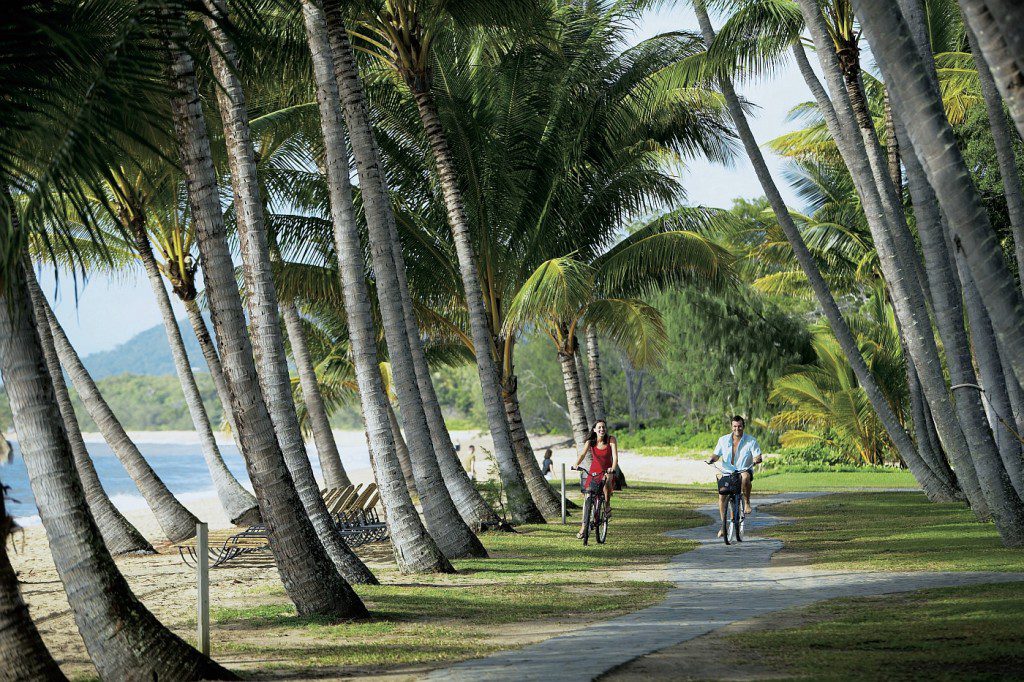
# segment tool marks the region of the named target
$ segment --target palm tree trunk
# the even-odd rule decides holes
[[[217,446],[210,421],[192,371],[180,330],[145,228],[142,222],[136,221],[131,227],[139,257],[143,264],[160,311],[177,373],[189,412],[200,440],[200,448],[209,471],[221,504],[233,524],[247,526],[260,522],[258,506],[255,497],[239,484],[226,465]]]
[[[121,513],[113,504],[103,488],[83,439],[81,433],[54,344],[52,334],[46,316],[44,298],[30,266],[26,264],[25,272],[42,350],[54,387],[55,397],[68,436],[69,444],[90,511],[97,524],[106,546],[112,555],[133,554],[152,554],[156,551],[143,536]]]
[[[890,84],[894,105],[897,115],[901,113],[914,149],[924,167],[955,236],[956,247],[965,253],[970,270],[1005,354],[1019,381],[1024,377],[1024,325],[1020,324],[1024,311],[1024,299],[1004,261],[995,233],[973,184],[945,114],[939,94],[923,68],[912,37],[898,7],[880,0],[858,0],[854,3],[871,41],[872,51]],[[982,31],[971,23],[984,49]]]
[[[173,542],[179,542],[194,536],[198,519],[177,500],[158,476],[129,437],[103,397],[56,318],[48,303],[44,300],[45,311],[60,361],[71,380],[80,398],[108,444],[123,465],[156,517],[167,538]]]
[[[573,354],[576,367],[576,371],[580,386],[580,397],[588,425],[594,425],[596,422],[595,412],[591,400],[591,393],[586,371],[578,338],[574,335],[573,340],[574,350]]]
[[[183,38],[178,34],[171,37],[172,79],[175,91],[170,102],[200,255],[206,291],[213,319],[238,439],[246,445],[244,453],[248,471],[269,536],[270,546],[285,588],[300,615],[316,614],[343,617],[363,617],[367,611],[324,547],[298,493],[276,435],[259,382],[236,281],[219,202],[217,182],[191,57],[181,46]],[[174,25],[181,28],[184,19],[175,17]]]
[[[599,346],[599,340],[596,328],[591,325],[586,328],[585,342],[587,349],[589,376],[589,388],[594,412],[595,420],[606,420],[606,414],[603,393]]]
[[[341,488],[349,486],[351,482],[343,466],[317,379],[300,315],[295,303],[289,299],[283,297],[280,302],[281,311],[298,374],[303,397],[319,459],[327,488]]]
[[[541,472],[528,437],[522,418],[518,399],[517,378],[514,374],[502,382],[502,397],[513,443],[526,482],[532,498],[539,509],[546,518],[555,518],[561,514],[561,501],[559,496],[549,484]]]
[[[1024,61],[1019,42],[1020,23],[1006,23],[1009,15],[1000,16],[1002,2],[990,0],[958,0],[967,24],[976,37],[980,51],[988,65],[993,79],[1009,109],[1020,135],[1024,138],[1024,73],[1021,65]],[[1012,40],[1018,40],[1015,51]],[[972,52],[978,53],[972,43]]]
[[[911,439],[890,407],[860,353],[858,345],[804,241],[789,213],[750,128],[740,102],[730,80],[722,77],[720,84],[729,111],[748,156],[776,217],[793,249],[794,254],[810,285],[837,340],[874,409],[901,456],[931,499],[955,500],[955,493],[934,474],[918,453]],[[702,1],[698,0],[694,4],[706,45],[711,45],[714,33]]]
[[[563,383],[572,424],[573,436],[577,448],[582,447],[590,432],[591,426],[587,420],[582,405],[582,392],[580,387],[574,353],[561,348],[558,353],[558,357],[563,377]]]
[[[106,547],[90,511],[76,468],[31,312],[25,271],[15,264],[5,276],[5,293],[0,296],[0,370],[10,401],[14,421],[33,492],[55,564],[75,620],[92,661],[102,679],[167,679],[172,680],[235,679],[234,675],[197,651],[162,625],[135,597]]]
[[[371,572],[344,542],[326,506],[313,473],[295,409],[278,309],[278,298],[274,283],[266,228],[245,97],[238,75],[238,65],[235,46],[213,17],[223,10],[211,1],[207,3],[212,16],[206,18],[207,27],[214,40],[210,46],[211,62],[220,87],[215,88],[224,129],[240,239],[244,278],[249,295],[246,300],[252,332],[257,372],[273,425],[296,490],[321,542],[340,573],[350,582],[377,582]]]
[[[411,345],[420,343],[420,332],[415,318],[405,316],[407,292],[403,292],[396,261],[391,200],[382,182],[378,156],[353,54],[348,44],[343,25],[336,21],[332,49],[335,76],[342,96],[343,110],[354,152],[360,181],[381,316],[392,369],[392,380],[398,399],[421,506],[427,527],[447,558],[486,557],[486,550],[459,513],[445,482],[424,407]],[[442,444],[442,451],[449,449],[451,444]]]
[[[968,38],[974,62],[978,73],[980,88],[985,101],[987,113],[1003,186],[1014,243],[1016,259],[1021,286],[1024,290],[1024,192],[1016,163],[1013,147],[1012,134],[1007,124],[1002,102],[991,72],[984,58],[976,37],[966,21],[965,32]]]
[[[414,95],[423,127],[432,151],[437,177],[441,187],[456,250],[467,307],[476,359],[488,424],[493,439],[494,451],[513,523],[541,523],[544,518],[531,497],[515,452],[499,391],[499,379],[495,359],[486,349],[492,348],[491,336],[470,229],[465,212],[458,176],[445,133],[429,85],[412,78],[409,83]]]
[[[409,451],[402,432],[400,424],[389,399],[386,404],[397,455],[405,481],[411,495],[418,495],[416,488],[415,479]]]
[[[0,668],[0,682],[62,681],[67,679],[48,650],[30,616],[28,607],[21,595],[18,578],[7,553],[7,547],[12,530],[15,526],[13,519],[7,514],[4,500],[6,489],[0,481],[0,660],[3,664]]]
[[[210,334],[196,300],[192,299],[182,299],[192,327],[204,356],[227,422],[232,430],[234,436],[235,430],[230,398],[221,361],[214,340]],[[241,453],[242,448],[235,437]]]
[[[377,482],[388,518],[389,529],[399,569],[403,572],[454,572],[452,566],[422,524],[410,497],[396,453],[376,351],[376,338],[370,306],[370,295],[363,275],[362,250],[357,230],[349,177],[349,159],[345,143],[339,92],[323,14],[311,1],[303,0],[302,5],[303,16],[313,62],[322,131],[325,142],[325,161],[335,239],[349,331],[351,351]]]
[[[969,363],[963,364],[963,349],[968,348],[955,284],[952,280],[940,227],[917,222],[927,257],[927,276],[921,279],[916,272],[919,262],[901,207],[896,204],[892,186],[866,105],[857,63],[841,65],[818,5],[812,0],[799,0],[832,96],[832,109],[826,112],[826,123],[850,172],[860,196],[895,312],[900,321],[909,355],[914,363],[925,396],[933,413],[943,446],[952,456],[960,485],[978,518],[988,517],[988,496],[977,479],[978,460],[994,454],[995,446],[979,401],[962,400],[953,404],[947,387],[920,283],[931,282],[937,325],[946,345],[951,374],[965,378],[974,372]],[[917,190],[911,158],[905,158],[912,193]]]

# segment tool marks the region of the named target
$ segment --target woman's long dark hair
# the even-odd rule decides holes
[[[590,447],[595,447],[598,443],[598,437],[596,433],[596,425],[600,423],[605,424],[606,430],[604,442],[604,446],[610,444],[611,437],[612,437],[606,421],[602,419],[596,421],[587,438],[587,441]]]

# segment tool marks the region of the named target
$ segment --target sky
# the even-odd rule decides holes
[[[40,283],[54,304],[55,311],[70,340],[81,355],[110,349],[128,340],[136,334],[162,322],[143,270],[139,267],[114,277],[94,276],[84,282],[63,274],[58,277],[51,271],[41,272]],[[793,128],[785,119],[792,107],[811,98],[795,66],[788,64],[770,77],[738,86],[739,93],[757,107],[749,113],[753,133],[761,144]],[[734,197],[753,198],[763,194],[747,158],[741,153],[730,168],[697,159],[690,162],[682,178],[689,204],[729,208]],[[633,35],[636,42],[662,32],[674,30],[698,31],[696,16],[684,3],[674,3],[677,7],[648,12]],[[794,196],[780,174],[782,162],[764,149],[777,181],[787,201],[794,201]],[[171,296],[177,316],[185,317],[184,308]]]

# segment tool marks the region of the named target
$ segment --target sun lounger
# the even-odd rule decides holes
[[[241,532],[231,529],[210,533],[208,537],[208,550],[209,564],[211,568],[218,567],[231,560],[242,555],[265,550],[270,546],[265,529],[261,531],[255,531],[251,528]],[[193,538],[184,542],[175,545],[183,561],[188,565],[194,567],[197,562],[197,539]]]

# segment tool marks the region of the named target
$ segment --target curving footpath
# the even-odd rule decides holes
[[[779,524],[783,520],[760,511],[746,520],[748,538],[738,545],[727,546],[715,536],[719,526],[717,505],[699,509],[713,520],[708,526],[668,532],[671,537],[695,540],[701,544],[694,550],[671,558],[667,578],[677,584],[662,604],[522,648],[468,661],[426,675],[428,680],[592,680],[636,658],[683,642],[741,620],[826,599],[861,596],[984,583],[1024,581],[1023,573],[970,572],[838,572],[810,567],[770,567],[770,557],[783,546],[781,541],[757,537],[757,529]],[[824,493],[796,493],[755,499],[756,507],[812,497]]]

